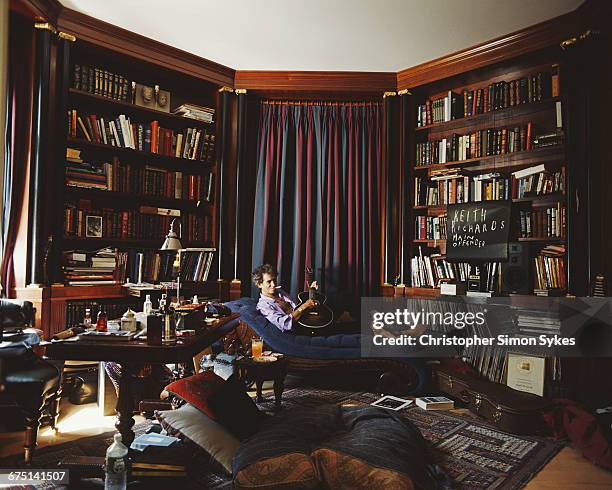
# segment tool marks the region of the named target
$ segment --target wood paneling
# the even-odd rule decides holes
[[[585,26],[588,16],[585,11],[586,7],[582,6],[577,10],[564,15],[474,46],[427,62],[398,72],[397,77],[397,90],[407,89],[488,65],[506,60],[556,44],[579,33]]]
[[[396,80],[396,74],[389,72],[357,72],[313,71],[236,71],[235,82],[235,87],[261,91],[280,91],[291,92],[295,91],[326,92],[358,92],[366,94],[379,93],[381,97],[383,92],[395,90]]]
[[[99,20],[70,9],[63,8],[57,22],[57,29],[74,35],[78,38],[121,53],[183,73],[208,80],[219,85],[233,86],[235,70],[220,64],[208,60]]]

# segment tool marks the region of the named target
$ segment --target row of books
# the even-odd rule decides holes
[[[74,64],[73,69],[73,88],[112,99],[120,101],[133,103],[133,93],[134,95],[133,83],[124,76],[98,67],[94,67],[78,64]]]
[[[85,316],[86,310],[89,310],[93,323],[95,324],[97,316],[100,311],[104,311],[107,315],[107,319],[120,319],[129,307],[134,311],[142,309],[140,302],[131,298],[125,299],[109,300],[104,301],[96,300],[72,301],[66,302],[66,313],[65,328],[71,328],[82,324]]]
[[[104,248],[94,252],[76,251],[68,251],[63,253],[62,268],[64,273],[64,277],[68,285],[77,286],[112,284],[116,284],[121,280],[117,257],[117,250],[112,248]]]
[[[155,240],[163,240],[169,229],[171,221],[176,217],[181,215],[180,210],[165,210],[146,206],[142,206],[137,210],[120,210],[108,209],[94,210],[89,206],[85,207],[70,203],[66,203],[64,207],[64,234],[68,236],[96,238]],[[183,239],[192,242],[210,243],[212,237],[211,220],[210,216],[187,213],[181,217]]]
[[[510,178],[495,172],[477,175],[465,175],[466,170],[452,170],[442,174],[432,173],[432,178],[422,177],[415,177],[414,184],[414,206],[438,206],[450,204],[498,200],[506,200],[510,198]]]
[[[563,238],[565,235],[565,224],[566,216],[565,207],[558,203],[556,207],[548,207],[541,209],[526,210],[519,212],[519,226],[520,236],[524,238]]]
[[[415,239],[420,240],[446,240],[447,236],[446,232],[447,220],[447,215],[442,216],[417,216],[415,219]]]
[[[213,261],[216,248],[190,248],[180,250],[180,261],[176,260],[177,251],[163,250],[140,250],[130,249],[119,253],[126,255],[127,276],[134,281],[138,280],[140,267],[142,267],[142,281],[155,283],[172,281],[178,278],[182,281],[195,282],[203,282],[207,281]],[[142,254],[142,259],[138,256]]]
[[[503,81],[492,83],[485,87],[469,90],[463,90],[461,94],[450,90],[446,96],[428,100],[423,104],[417,106],[417,127],[429,125],[472,116],[527,103],[537,102],[559,95],[559,80],[558,69],[553,72],[541,72],[509,81]]]
[[[484,129],[463,135],[454,134],[449,138],[443,138],[439,140],[429,141],[416,144],[416,166],[453,162],[522,151],[527,151],[531,149],[531,137],[532,125],[530,121],[526,125],[504,128],[494,128]]]
[[[566,290],[566,275],[565,270],[564,257],[560,256],[548,256],[540,254],[534,258],[534,287],[540,290],[550,290],[555,289],[562,290]]]
[[[521,198],[559,193],[564,193],[566,177],[564,167],[556,171],[546,171],[543,164],[528,169],[524,169],[534,173],[527,176],[519,178],[516,177],[517,171],[513,175],[512,198]],[[524,175],[524,172],[519,174]]]
[[[420,254],[411,258],[411,287],[422,287],[431,288],[438,287],[441,281],[446,281],[451,280],[456,281],[467,282],[470,270],[470,264],[463,262],[451,263],[446,260],[445,256],[438,254],[424,255]],[[422,252],[420,246],[418,251]]]
[[[196,282],[206,281],[207,279],[213,262],[215,249],[187,249],[180,252],[180,265],[179,276],[181,281]]]
[[[129,193],[138,195],[211,202],[213,197],[213,174],[210,170],[203,175],[188,174],[178,171],[176,172],[148,165],[143,167],[135,165],[120,163],[119,158],[114,157],[111,163],[100,163],[76,162],[72,159],[67,159],[65,184],[74,187]]]
[[[86,114],[80,113],[75,109],[70,109],[68,113],[68,124],[70,137],[74,139],[81,137],[88,141],[115,147],[126,148],[172,157],[214,163],[215,136],[212,131],[199,128],[187,128],[181,132],[159,126],[159,122],[155,120],[148,123],[132,123],[129,117],[121,114],[114,118],[99,117],[94,114]]]

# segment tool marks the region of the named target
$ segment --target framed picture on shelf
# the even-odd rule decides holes
[[[91,238],[102,238],[102,216],[86,216],[86,237]]]

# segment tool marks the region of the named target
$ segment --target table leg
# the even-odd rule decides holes
[[[264,400],[262,394],[263,380],[257,380],[256,383],[256,401],[261,404]]]
[[[284,381],[285,375],[279,377],[274,380],[273,388],[275,397],[275,410],[280,410],[282,407],[281,401],[282,397],[282,394],[284,390]]]
[[[115,426],[122,436],[122,443],[129,449],[134,439],[135,435],[132,429],[135,422],[133,418],[133,399],[131,386],[133,367],[132,363],[121,363],[121,374],[118,397],[116,408],[117,412],[117,420]]]

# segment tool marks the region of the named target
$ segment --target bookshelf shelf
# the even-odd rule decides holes
[[[416,166],[414,168],[415,171],[422,170],[431,170],[442,169],[447,167],[467,165],[474,165],[480,163],[478,170],[503,169],[509,170],[516,167],[533,165],[536,162],[543,160],[552,161],[565,158],[564,145],[557,145],[529,150],[482,157],[450,162]],[[474,168],[469,169],[474,171]]]
[[[106,152],[113,155],[124,155],[131,158],[136,158],[150,162],[155,162],[170,167],[186,171],[198,172],[204,169],[210,170],[215,165],[210,163],[198,160],[193,160],[164,155],[132,149],[101,144],[80,139],[68,138],[68,146],[83,149],[87,149]]]
[[[532,203],[536,204],[547,203],[560,202],[565,200],[565,194],[561,193],[555,193],[553,194],[545,194],[541,195],[531,196],[520,198],[513,198],[512,201],[514,203]]]
[[[433,130],[441,132],[472,126],[478,124],[495,124],[496,119],[507,119],[513,117],[521,116],[546,109],[549,105],[561,100],[561,97],[556,97],[537,102],[527,103],[472,116],[455,119],[450,121],[442,122],[424,126],[415,127],[415,132]]]
[[[63,241],[65,245],[83,246],[92,245],[98,248],[102,248],[108,246],[112,246],[136,248],[140,247],[150,249],[160,249],[163,243],[164,238],[144,240],[140,239],[118,238],[98,238],[86,237],[64,236]],[[188,242],[181,240],[183,247],[212,247],[215,245],[199,242]]]
[[[446,239],[433,240],[425,239],[417,239],[413,240],[413,243],[420,244],[424,244],[430,247],[434,247],[441,244],[446,244]]]
[[[544,242],[559,243],[563,243],[565,242],[565,238],[546,237],[519,237],[516,241],[523,242]]]
[[[215,123],[207,123],[196,119],[188,118],[154,109],[152,109],[126,102],[120,101],[69,87],[68,91],[71,96],[82,101],[98,106],[102,104],[132,113],[142,114],[153,119],[166,121],[171,124],[181,124],[187,126],[197,126],[214,130]]]
[[[173,199],[154,196],[141,194],[126,193],[114,191],[108,191],[97,189],[84,188],[66,185],[66,191],[68,195],[80,198],[94,199],[114,202],[123,207],[127,203],[134,204],[134,198],[138,199],[137,204],[154,205],[159,207],[172,208],[178,208],[184,210],[195,211],[193,210],[212,208],[213,203],[205,201],[197,201],[182,199]]]

